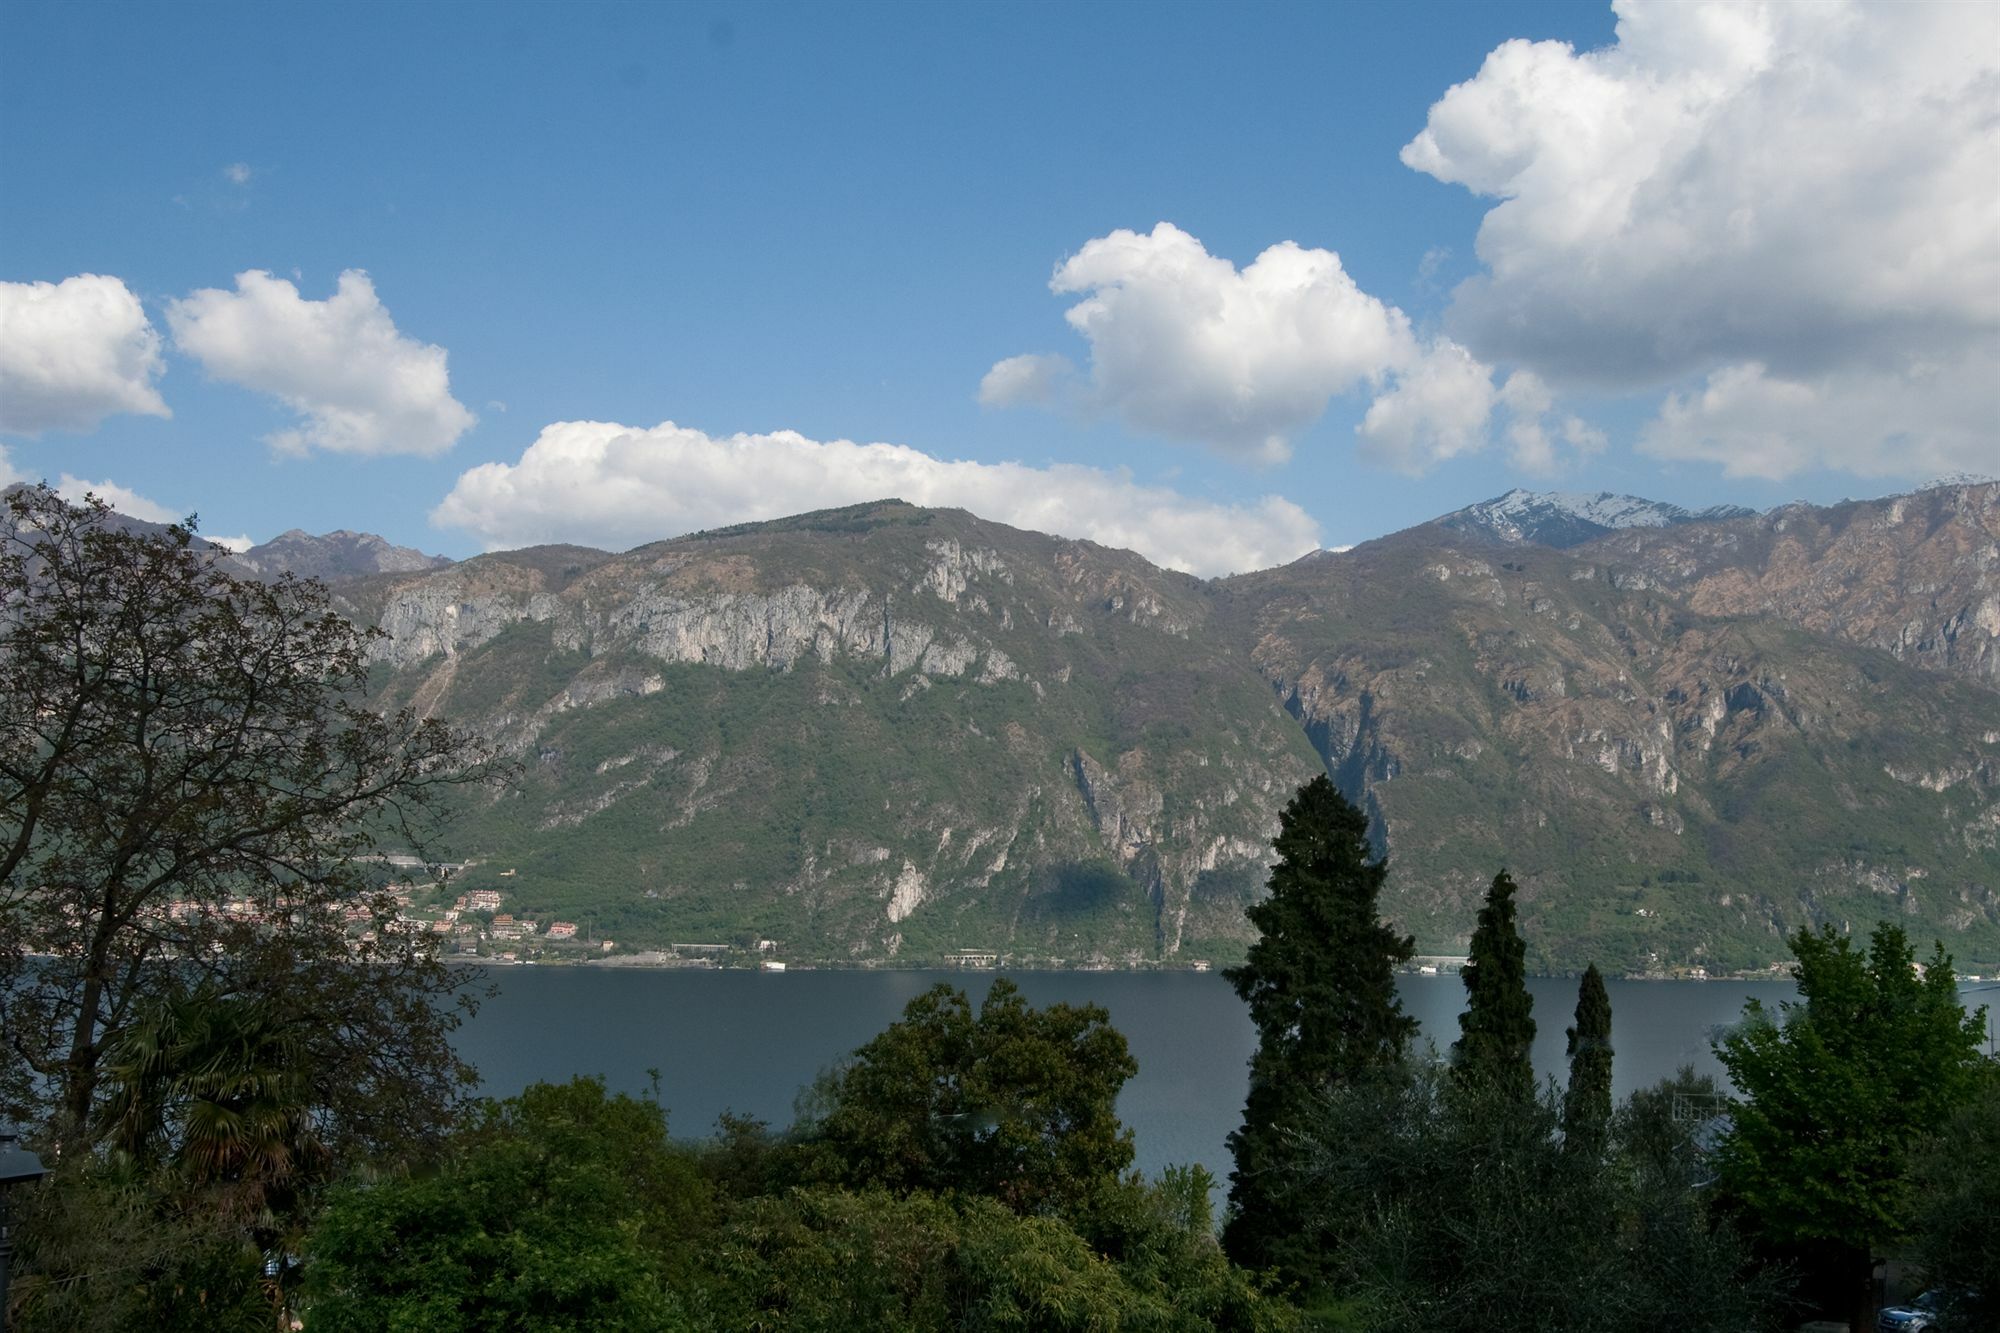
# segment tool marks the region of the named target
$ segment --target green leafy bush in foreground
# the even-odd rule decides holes
[[[785,1137],[727,1116],[713,1141],[677,1145],[656,1100],[609,1094],[598,1079],[535,1085],[518,1097],[485,1105],[432,1168],[351,1182],[334,1191],[306,1243],[305,1327],[315,1330],[789,1329],[1283,1330],[1300,1327],[1298,1314],[1223,1257],[1207,1202],[1215,1181],[1197,1167],[1170,1171],[1151,1185],[1128,1173],[1132,1144],[1112,1105],[1134,1067],[1123,1040],[1096,1006],[1032,1008],[1003,980],[975,1013],[965,994],[942,986],[912,1001],[904,1016],[816,1088],[817,1110]]]

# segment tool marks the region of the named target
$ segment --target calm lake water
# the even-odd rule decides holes
[[[723,971],[511,967],[490,974],[500,991],[459,1034],[458,1048],[481,1072],[487,1094],[510,1096],[531,1082],[600,1074],[614,1091],[640,1092],[657,1066],[673,1133],[680,1137],[704,1136],[725,1109],[746,1113],[782,1127],[791,1121],[795,1096],[819,1071],[893,1022],[909,999],[942,979],[983,997],[992,974],[840,971],[768,973]],[[1140,1069],[1119,1100],[1119,1113],[1135,1131],[1138,1167],[1150,1174],[1171,1163],[1200,1163],[1225,1181],[1231,1163],[1223,1140],[1239,1121],[1254,1036],[1245,1009],[1220,975],[1188,973],[1009,973],[1032,1004],[1096,1002],[1127,1038]],[[1751,996],[1770,1006],[1795,994],[1791,982],[1612,982],[1616,1094],[1654,1083],[1686,1063],[1720,1076],[1708,1039],[1718,1026],[1734,1022]],[[1405,1008],[1422,1022],[1422,1036],[1444,1049],[1455,1037],[1465,992],[1456,974],[1403,977],[1400,989]],[[1534,1056],[1538,1074],[1565,1077],[1564,1034],[1575,1008],[1575,980],[1531,979],[1538,1033]]]

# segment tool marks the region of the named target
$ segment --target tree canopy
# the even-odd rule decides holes
[[[1968,1328],[2000,1328],[2000,1061],[1984,1060],[1976,1092],[1938,1132],[1921,1142],[1912,1159],[1912,1176],[1916,1206],[1911,1226],[1912,1248],[1928,1283],[1949,1292],[1954,1315]]]
[[[260,994],[311,1049],[308,1062],[327,1134],[336,1141],[393,1145],[432,1132],[469,1077],[447,1042],[460,983],[437,964],[428,939],[399,932],[380,850],[426,855],[438,829],[443,795],[496,772],[476,743],[433,720],[375,713],[364,700],[371,635],[336,613],[323,586],[286,577],[265,583],[232,577],[188,524],[153,530],[127,523],[94,498],[74,506],[43,486],[9,491],[0,532],[0,979],[0,1115],[43,1127],[73,1151],[110,1131],[101,1109],[106,1056],[154,1002],[204,984],[217,996]]]
[[[1525,944],[1516,927],[1515,884],[1504,869],[1494,877],[1480,911],[1461,978],[1468,997],[1468,1007],[1459,1016],[1461,1036],[1452,1049],[1452,1063],[1462,1082],[1487,1083],[1523,1100],[1533,1097],[1535,1084],[1531,1056],[1536,1027],[1532,1014],[1532,999],[1526,987]]]
[[[1562,1120],[1565,1142],[1584,1152],[1599,1150],[1613,1110],[1612,1008],[1604,979],[1593,962],[1580,981],[1574,1026],[1566,1031],[1566,1050],[1570,1068],[1568,1087],[1563,1102]]]
[[[862,1047],[818,1091],[826,1110],[812,1133],[836,1157],[843,1180],[895,1190],[959,1191],[998,1199],[1022,1214],[1069,1207],[1131,1167],[1133,1138],[1114,1113],[1117,1095],[1137,1067],[1102,1006],[1057,1004],[1039,1010],[1027,1004],[1014,983],[998,977],[975,1015],[966,993],[942,983],[909,1003],[901,1019]]]
[[[351,1186],[335,1193],[309,1241],[309,1328],[361,1332],[390,1328],[453,1330],[671,1330],[697,1327],[669,1282],[670,1257],[708,1222],[708,1192],[697,1171],[667,1143],[665,1114],[651,1101],[607,1095],[600,1080],[580,1079],[566,1085],[535,1085],[519,1097],[488,1106],[479,1126],[459,1139],[437,1173],[408,1174]]]
[[[256,1212],[317,1174],[328,1156],[318,1136],[299,1034],[279,1021],[273,1005],[259,997],[220,998],[205,986],[157,1004],[124,1032],[107,1057],[107,1073],[114,1090],[105,1108],[113,1147],[131,1160],[165,1164],[196,1187],[221,1186],[242,1197],[238,1208]]]
[[[1258,1035],[1243,1123],[1228,1140],[1235,1159],[1225,1246],[1239,1263],[1311,1268],[1317,1248],[1301,1231],[1275,1164],[1297,1112],[1314,1092],[1398,1063],[1417,1027],[1396,996],[1395,969],[1413,955],[1414,941],[1381,921],[1378,902],[1388,869],[1369,844],[1366,817],[1322,774],[1303,785],[1281,813],[1268,896],[1247,910],[1259,933],[1243,964],[1224,974],[1247,1004]]]
[[[1326,1237],[1336,1278],[1322,1289],[1345,1306],[1342,1329],[1483,1333],[1669,1328],[1731,1333],[1754,1327],[1769,1293],[1764,1283],[1743,1281],[1744,1250],[1732,1234],[1705,1215],[1684,1179],[1646,1168],[1618,1135],[1609,1163],[1565,1150],[1553,1090],[1522,1097],[1492,1081],[1468,1084],[1432,1064],[1391,1076],[1356,1081],[1319,1096],[1293,1136],[1290,1170],[1300,1181],[1314,1235]],[[1684,1134],[1688,1127],[1668,1120],[1662,1128]]]
[[[1845,1271],[1842,1299],[1857,1329],[1873,1316],[1867,1300],[1869,1270],[1878,1248],[1907,1234],[1914,1200],[1906,1162],[1919,1137],[1942,1129],[1979,1086],[1983,1019],[1960,1008],[1950,958],[1938,944],[1920,969],[1903,929],[1884,922],[1874,929],[1865,953],[1831,927],[1797,933],[1791,939],[1800,998],[1772,1014],[1752,999],[1739,1026],[1718,1039],[1715,1051],[1741,1095],[1720,1154],[1721,1181],[1770,1240],[1830,1253]]]
[[[455,1136],[436,1173],[392,1175],[338,1190],[308,1241],[307,1327],[337,1329],[779,1329],[831,1333],[860,1328],[916,1333],[974,1329],[1284,1330],[1299,1327],[1296,1313],[1227,1263],[1206,1226],[1205,1175],[1175,1172],[1154,1186],[1128,1178],[1100,1181],[1076,1209],[1022,1214],[1002,1198],[966,1189],[885,1188],[877,1181],[795,1183],[781,1179],[800,1157],[734,1119],[719,1142],[680,1145],[667,1140],[665,1114],[652,1099],[608,1094],[600,1080],[580,1079],[566,1085],[539,1085],[497,1104]],[[745,1169],[744,1157],[774,1154],[778,1170]]]

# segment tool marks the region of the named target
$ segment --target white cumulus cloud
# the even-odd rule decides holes
[[[1559,446],[1567,445],[1573,457],[1591,456],[1603,452],[1609,442],[1605,433],[1575,414],[1555,414],[1556,398],[1545,382],[1531,371],[1517,370],[1510,375],[1497,396],[1510,418],[1505,433],[1510,446],[1510,459],[1520,471],[1548,477],[1561,471],[1566,460]]]
[[[991,520],[1138,551],[1157,563],[1198,574],[1213,575],[1281,564],[1318,547],[1317,525],[1297,504],[1273,495],[1248,503],[1216,503],[1136,482],[1126,473],[1073,464],[1041,466],[942,459],[902,445],[813,440],[792,432],[715,437],[668,422],[649,429],[597,422],[565,422],[548,425],[515,463],[488,463],[467,470],[432,514],[434,524],[473,532],[490,550],[554,541],[619,548],[705,528],[890,497],[925,506],[965,508]]]
[[[1457,343],[1443,340],[1414,361],[1399,378],[1394,387],[1374,400],[1359,427],[1364,456],[1410,474],[1421,473],[1439,461],[1482,448],[1487,441],[1487,425],[1497,398],[1490,368],[1480,363]]]
[[[1496,388],[1493,371],[1449,338],[1440,338],[1397,376],[1391,389],[1375,398],[1358,429],[1363,457],[1410,475],[1420,475],[1442,461],[1487,447],[1490,423],[1497,410],[1505,415],[1510,462],[1520,471],[1543,476],[1555,475],[1573,458],[1602,452],[1608,441],[1603,432],[1573,414],[1558,413],[1555,395],[1544,381],[1531,371],[1515,370]]]
[[[323,301],[305,300],[294,283],[254,270],[236,275],[234,292],[205,288],[169,305],[167,319],[177,350],[198,360],[209,376],[275,397],[301,417],[299,427],[266,438],[274,450],[296,454],[314,450],[365,455],[402,454],[434,455],[448,449],[477,419],[450,394],[445,348],[419,342],[399,332],[367,275],[357,269],[341,273],[334,295]]]
[[[1756,362],[1727,366],[1709,375],[1699,389],[1669,395],[1639,438],[1641,451],[1663,458],[1719,463],[1727,475],[1781,479],[1813,466],[1832,466],[1864,476],[1937,476],[1961,472],[1990,473],[2000,452],[2000,404],[1996,403],[1996,358],[1989,347],[1940,363],[1929,363],[1903,370],[1786,377]]]
[[[179,522],[187,516],[111,480],[90,481],[64,473],[55,487],[59,495],[73,503],[80,503],[87,494],[94,494],[119,513],[148,522],[163,524]]]
[[[85,431],[114,413],[129,413],[164,417],[172,415],[153,384],[163,369],[160,340],[137,297],[116,277],[81,273],[58,282],[0,282],[0,431],[35,436],[46,430]]]
[[[1958,3],[1619,0],[1616,43],[1583,53],[1559,42],[1509,41],[1492,51],[1477,74],[1441,97],[1401,156],[1408,166],[1498,200],[1480,226],[1477,249],[1485,271],[1456,289],[1448,327],[1479,358],[1527,367],[1561,386],[1586,383],[1621,391],[1678,388],[1712,375],[1705,390],[1668,400],[1649,446],[1678,457],[1714,455],[1738,470],[1774,475],[1820,465],[1896,473],[1930,459],[1952,468],[1978,463],[2000,412],[2000,7]],[[1962,416],[1944,417],[1926,397],[1968,348],[1987,379],[1987,392],[1951,395]],[[1866,409],[1848,421],[1819,407],[1838,399]],[[1730,446],[1756,439],[1752,456],[1723,458]],[[1788,425],[1780,401],[1807,413]]]
[[[1025,354],[1007,358],[995,364],[982,379],[976,396],[982,405],[996,407],[1019,406],[1058,406],[1069,402],[1076,391],[1076,366],[1066,357],[1054,354]]]
[[[1223,453],[1265,462],[1287,458],[1295,434],[1322,416],[1331,397],[1361,385],[1378,386],[1390,372],[1417,361],[1421,350],[1402,311],[1360,290],[1335,253],[1287,241],[1271,246],[1241,270],[1171,223],[1161,222],[1148,234],[1121,229],[1090,241],[1056,268],[1050,290],[1083,297],[1066,312],[1066,320],[1090,345],[1089,381],[1077,389],[1076,406],[1115,414],[1136,431],[1208,445]],[[997,404],[1051,401],[1074,370],[1063,357],[1041,354],[1009,358],[992,367],[981,386],[981,401]]]

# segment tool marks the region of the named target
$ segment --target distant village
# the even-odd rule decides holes
[[[591,922],[547,919],[507,909],[508,890],[484,886],[455,893],[441,885],[390,888],[384,893],[394,912],[385,919],[374,904],[355,902],[344,913],[352,950],[358,955],[384,934],[434,936],[443,960],[492,965],[581,964],[626,968],[747,968],[773,972],[829,966],[825,960],[784,961],[777,940],[743,937],[730,942],[672,942],[661,945],[625,945],[594,931]],[[1121,970],[1122,963],[1097,955],[1082,959],[962,947],[936,955],[904,959],[901,966],[969,971],[994,971],[1011,967],[1085,971]],[[212,912],[241,925],[262,922],[268,911],[286,912],[291,904],[282,897],[268,907],[248,898],[237,898],[214,909],[188,899],[168,902],[164,913],[176,921]],[[1718,980],[1731,978],[1784,979],[1791,969],[1782,962],[1763,969],[1715,974],[1700,966],[1661,967],[1655,954],[1652,968],[1632,974],[1639,979]],[[1461,955],[1418,955],[1398,970],[1426,976],[1457,973],[1469,960]],[[391,855],[368,858],[398,871],[444,872],[448,878],[472,867],[473,862],[427,867],[414,856]],[[1159,968],[1209,973],[1211,961],[1187,957],[1165,965],[1126,958],[1122,970]],[[499,870],[497,878],[512,879],[517,871]],[[1966,982],[1981,982],[1979,974],[1965,974]],[[863,967],[884,966],[871,959]]]
[[[758,966],[770,971],[785,971],[785,963],[775,960],[776,942],[768,939],[731,943],[679,943],[660,949],[620,950],[616,939],[599,935],[588,922],[543,918],[507,909],[509,892],[495,887],[468,888],[445,901],[448,890],[398,888],[391,891],[397,915],[380,925],[367,909],[359,906],[348,913],[357,948],[375,939],[379,930],[429,934],[437,937],[443,958],[492,964],[591,963],[616,966],[715,967],[727,964]],[[427,867],[415,857],[392,855],[377,858],[394,871],[442,871],[448,878],[471,868],[471,863]],[[511,868],[496,872],[499,879],[512,879],[517,872]]]
[[[449,905],[428,910],[412,906],[412,895],[403,890],[394,894],[400,911],[391,928],[427,931],[444,939],[446,955],[476,956],[502,962],[549,961],[583,961],[614,952],[615,940],[594,938],[577,923],[563,920],[542,921],[502,910],[507,896],[500,890],[482,887],[457,895]],[[361,938],[365,940],[373,933],[364,929]]]

